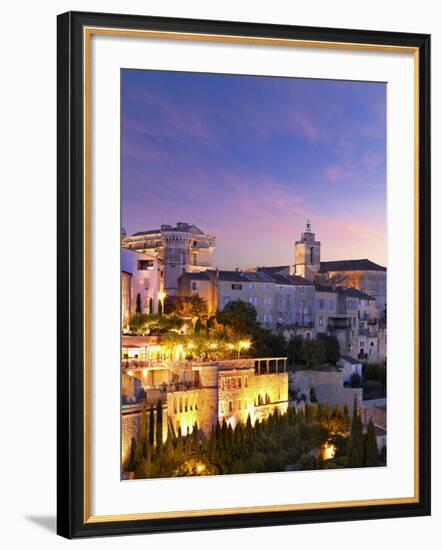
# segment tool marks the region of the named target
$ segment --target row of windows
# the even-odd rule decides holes
[[[247,410],[248,406],[248,399],[240,399],[236,401],[232,400],[226,401],[220,401],[219,404],[220,414],[231,413],[235,411]],[[259,406],[266,405],[271,403],[271,398],[269,393],[266,393],[264,397],[260,394],[254,398],[254,406]]]
[[[248,378],[249,377],[246,376],[242,377],[229,377],[221,378],[220,383],[220,387],[222,390],[227,389],[227,390],[234,389],[239,389],[243,387],[248,387]]]
[[[235,410],[246,410],[248,407],[248,400],[246,399],[243,400],[239,399],[239,400],[235,402],[231,400],[227,402],[221,401],[219,403],[220,414],[231,413]]]
[[[259,305],[258,304],[258,298],[254,296],[250,296],[249,299],[249,303],[250,303],[255,306]],[[267,297],[265,298],[264,299],[264,305],[271,306],[272,304],[272,299],[268,297]],[[229,303],[232,299],[230,296],[224,296],[223,300],[223,304],[225,305]],[[195,290],[194,288],[191,289]]]
[[[331,312],[334,308],[334,300],[316,299],[317,309],[322,310],[324,310],[328,308]]]
[[[193,410],[197,411],[198,409],[198,405],[196,401],[194,402],[189,402],[189,401],[186,397],[184,400],[181,396],[179,399],[175,397],[173,405],[174,407],[174,412],[175,414],[184,412],[193,411]]]
[[[243,284],[241,283],[232,283],[231,285],[231,289],[234,290],[242,290],[243,286]],[[250,289],[254,289],[255,287],[255,283],[248,283],[248,288]],[[264,286],[265,289],[269,289],[269,285],[267,282]]]

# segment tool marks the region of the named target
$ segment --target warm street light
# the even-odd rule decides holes
[[[238,359],[240,356],[241,349],[245,349],[245,350],[249,349],[251,345],[250,341],[240,341],[238,344]]]
[[[166,293],[162,290],[161,289],[158,293],[158,298],[161,302],[162,301],[165,299],[166,295]]]

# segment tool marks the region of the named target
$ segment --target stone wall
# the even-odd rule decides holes
[[[121,380],[122,390],[122,399],[129,397],[137,399],[140,395],[141,389],[141,381],[137,378],[133,376],[130,376],[123,372]]]
[[[342,409],[346,404],[351,412],[354,402],[355,397],[359,407],[362,402],[362,388],[347,388],[343,386],[342,372],[333,370],[315,371],[301,371],[291,372],[289,385],[292,390],[297,391],[299,398],[303,392],[309,401],[311,388],[314,388],[317,400],[322,403],[329,402],[331,406],[337,405]]]
[[[143,407],[141,403],[133,406],[125,406],[122,411],[121,422],[121,464],[124,465],[129,458],[132,438],[138,441],[143,411]],[[166,441],[168,432],[167,423],[167,407],[163,405],[163,417],[162,430],[163,442]],[[146,414],[147,422],[149,422],[150,416],[150,412],[148,407],[146,407]],[[154,421],[156,426],[157,412],[155,408],[154,413]]]

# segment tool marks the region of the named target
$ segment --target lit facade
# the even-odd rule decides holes
[[[193,224],[179,222],[174,226],[164,224],[158,229],[138,232],[130,236],[124,236],[122,240],[122,246],[150,256],[157,259],[160,269],[160,276],[162,280],[162,286],[166,294],[171,296],[178,295],[178,280],[183,272],[197,272],[209,269],[212,265],[212,256],[215,245],[215,237],[206,234]]]
[[[123,354],[122,369],[123,375],[122,432],[123,442],[122,457],[123,463],[127,460],[131,439],[138,436],[143,405],[148,408],[152,405],[156,407],[160,400],[163,408],[163,439],[166,440],[169,435],[174,439],[180,431],[183,435],[192,432],[195,426],[208,437],[216,424],[225,421],[233,427],[239,422],[246,423],[249,415],[252,423],[265,419],[277,409],[282,415],[288,409],[288,375],[286,371],[286,358],[242,359],[200,361],[186,361],[183,356],[175,356],[173,350],[163,350],[155,339],[139,338],[137,343],[131,343],[132,339],[127,336],[123,342]],[[132,387],[136,395],[128,395]]]

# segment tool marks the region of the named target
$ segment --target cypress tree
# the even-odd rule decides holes
[[[345,404],[343,410],[343,431],[346,432],[349,430],[350,425],[349,410],[347,404]]]
[[[128,472],[129,471],[134,471],[136,467],[137,459],[136,460],[137,452],[137,443],[135,438],[131,438],[131,445],[129,459],[127,465]]]
[[[150,408],[149,423],[149,444],[152,449],[154,445],[155,435],[155,417],[154,408],[152,404]]]
[[[351,428],[351,432],[349,440],[347,456],[347,467],[362,467],[364,460],[364,444],[362,428],[362,422],[358,411],[356,397],[354,403],[353,414]]]
[[[141,297],[140,293],[137,294],[136,305],[136,314],[138,314],[138,315],[142,313],[141,304]]]
[[[246,441],[247,443],[251,443],[253,439],[253,428],[252,426],[250,414],[248,414],[246,423],[245,434]]]
[[[195,453],[199,451],[199,442],[198,427],[196,421],[193,426],[192,437],[191,448],[193,453],[194,452]]]
[[[375,429],[371,418],[368,424],[366,436],[365,441],[364,466],[370,467],[378,465],[379,457],[376,438]]]
[[[181,428],[179,428],[178,431],[176,444],[175,451],[177,458],[178,459],[182,458],[182,456],[184,452],[184,443]]]
[[[147,458],[148,450],[148,429],[147,424],[148,426],[146,406],[147,405],[143,404],[141,417],[140,432],[140,437],[141,453],[143,458]]]
[[[157,413],[156,438],[157,452],[161,452],[163,444],[163,417],[162,419],[163,413],[162,402],[160,398],[157,403]]]

